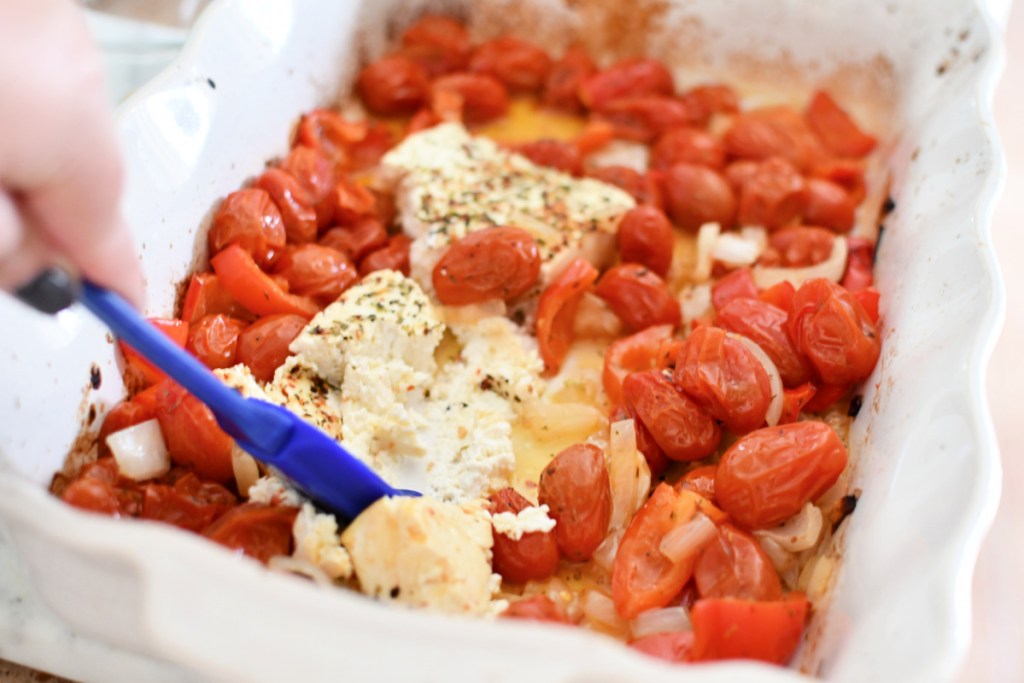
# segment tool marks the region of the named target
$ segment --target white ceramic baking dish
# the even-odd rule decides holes
[[[833,680],[940,681],[952,678],[969,642],[969,584],[978,546],[996,508],[999,486],[998,456],[983,392],[984,367],[1002,316],[1002,292],[988,234],[989,218],[1003,170],[991,118],[990,101],[1002,54],[991,20],[970,0],[803,1],[717,0],[427,2],[380,0],[317,3],[300,0],[220,0],[205,13],[179,60],[120,109],[119,122],[128,171],[125,212],[136,233],[147,278],[150,314],[171,314],[177,284],[202,257],[204,223],[217,201],[288,149],[288,133],[302,111],[329,102],[346,90],[361,50],[379,53],[389,29],[410,21],[422,6],[459,11],[481,35],[511,27],[557,52],[575,36],[610,55],[646,51],[674,63],[681,86],[713,77],[745,81],[756,100],[826,85],[883,137],[897,210],[887,218],[876,270],[886,328],[882,360],[867,386],[852,438],[860,503],[848,526],[844,556],[829,608],[818,615],[798,659],[802,669]],[[47,653],[42,630],[17,627],[15,597],[1,609],[0,653],[86,680],[155,680],[279,681],[283,680],[668,681],[681,672],[581,630],[514,623],[483,623],[385,608],[347,591],[324,591],[297,579],[272,574],[199,538],[154,524],[118,521],[75,511],[45,491],[81,430],[121,397],[115,349],[98,325],[78,309],[48,319],[2,299],[0,346],[0,520],[37,592],[66,625],[61,653]],[[692,681],[796,680],[796,672],[742,663],[687,668]],[[76,639],[99,642],[122,658],[74,657]]]

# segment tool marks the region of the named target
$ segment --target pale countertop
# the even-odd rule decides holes
[[[1005,187],[994,215],[993,236],[1006,288],[1006,316],[1004,330],[995,348],[988,371],[988,394],[1002,456],[1003,494],[995,521],[982,549],[974,577],[972,643],[968,658],[958,680],[962,683],[980,682],[1013,683],[1024,681],[1024,494],[1024,414],[1024,362],[1020,359],[1024,344],[1024,121],[1019,114],[1024,110],[1024,90],[1012,86],[1024,84],[1024,8],[1019,4],[1011,11],[1007,29],[1007,65],[995,99],[995,115],[1008,165]],[[0,660],[0,683],[56,682],[62,680]]]

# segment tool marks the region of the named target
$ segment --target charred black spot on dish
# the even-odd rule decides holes
[[[859,488],[853,492],[844,496],[836,502],[829,515],[833,533],[845,519],[855,511],[858,501],[860,493]]]
[[[207,78],[206,81],[210,88],[212,89],[216,89],[216,85],[215,81],[211,78]]]
[[[893,197],[890,195],[885,198],[882,208],[882,212],[883,216],[891,213],[896,207],[896,203]]]
[[[872,253],[872,265],[876,265],[878,252],[880,247],[885,230],[886,229],[884,224],[879,224],[875,245],[874,249]]]
[[[859,413],[862,407],[863,401],[863,397],[859,394],[852,397],[849,404],[847,413],[849,417],[856,417]]]
[[[90,370],[90,384],[93,390],[98,390],[102,383],[102,377],[100,369],[96,364],[92,364]]]

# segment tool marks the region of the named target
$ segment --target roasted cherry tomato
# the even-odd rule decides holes
[[[726,156],[724,147],[720,140],[703,130],[689,127],[681,127],[669,131],[660,137],[652,148],[650,162],[652,168],[666,170],[678,163],[687,163],[705,166],[721,171],[725,166]]]
[[[628,329],[636,331],[655,325],[669,324],[675,326],[681,322],[681,311],[678,303],[669,291],[664,281],[645,266],[633,263],[625,263],[613,267],[603,275],[597,285],[595,292],[598,296],[605,300]]]
[[[703,223],[716,222],[724,228],[732,227],[736,213],[736,199],[730,186],[720,174],[708,167],[685,163],[674,165],[665,172],[664,183],[667,211],[678,226],[689,231],[696,231]]]
[[[553,532],[526,532],[517,540],[500,533],[494,532],[493,559],[493,571],[512,583],[520,583],[547,578],[557,569],[559,558],[559,550]],[[509,512],[516,514],[531,504],[528,500],[512,488],[506,488],[498,491],[490,496],[490,514]]]
[[[147,360],[124,341],[119,340],[118,345],[124,357],[128,371],[136,376],[143,386],[151,386],[166,378],[166,374]],[[148,322],[167,337],[177,346],[182,348],[186,346],[190,328],[189,323],[175,319],[151,318]]]
[[[201,532],[215,520],[237,504],[237,499],[229,490],[219,484],[201,481],[196,475],[190,472],[179,478],[171,485],[159,483],[149,483],[144,486],[142,507],[140,517],[170,524],[195,532]]]
[[[343,226],[353,225],[365,217],[374,215],[376,208],[376,199],[373,193],[367,188],[347,178],[343,178],[336,183],[333,193],[334,219],[337,223]]]
[[[67,486],[61,495],[62,499],[69,504],[81,509],[113,516],[137,516],[141,508],[142,495],[133,482],[120,477],[115,458],[107,456],[83,467],[77,478]]]
[[[854,225],[855,205],[845,188],[826,179],[810,178],[806,182],[807,191],[806,198],[806,204],[803,211],[803,220],[806,224],[826,227],[841,233],[849,232]]]
[[[663,190],[658,176],[650,172],[642,174],[629,167],[613,165],[589,170],[588,175],[593,178],[616,186],[630,194],[638,204],[652,206],[662,210],[665,204]]]
[[[728,524],[719,526],[717,538],[704,548],[694,567],[694,579],[701,597],[724,598],[735,598],[751,600],[776,600],[782,597],[782,588],[777,574],[768,556],[754,537]]]
[[[821,144],[801,116],[789,107],[771,107],[744,112],[735,117],[723,138],[726,150],[731,157],[740,159],[765,160],[774,157],[784,158],[801,171],[807,170],[826,156]]]
[[[714,485],[714,479],[717,472],[717,465],[703,465],[688,471],[675,485],[676,490],[690,490],[700,495],[709,501],[715,502]]]
[[[573,325],[580,300],[597,278],[599,272],[585,259],[578,258],[573,260],[553,282],[542,293],[538,303],[536,323],[536,333],[540,354],[548,374],[556,374],[568,351],[573,339]]]
[[[201,273],[192,275],[183,301],[180,319],[190,324],[207,315],[220,314],[241,319],[252,319],[252,314],[245,310],[220,283],[216,275],[212,273]]]
[[[682,102],[672,97],[653,95],[644,95],[617,99],[601,105],[594,110],[599,119],[608,122],[613,126],[616,137],[632,141],[649,143],[668,131],[685,126],[691,123],[688,110]]]
[[[158,387],[156,398],[155,415],[159,422],[170,458],[175,463],[192,467],[201,478],[225,485],[234,480],[231,454],[232,450],[232,440],[218,425],[210,409],[182,387],[170,380],[164,380]]]
[[[334,203],[335,172],[332,162],[321,153],[312,147],[300,145],[295,147],[281,163],[280,168],[297,180],[306,193],[316,212],[318,225],[321,229],[327,227],[334,217]]]
[[[539,594],[513,601],[505,611],[501,613],[501,617],[522,619],[555,623],[563,623],[567,624],[572,623],[564,610],[545,594]]]
[[[650,327],[628,336],[618,339],[609,346],[604,355],[602,382],[606,395],[613,404],[619,404],[623,401],[622,390],[622,382],[629,374],[659,367],[659,351],[663,342],[671,338],[673,325],[659,325]]]
[[[626,213],[620,221],[618,228],[618,241],[620,256],[624,262],[638,263],[647,268],[662,278],[666,276],[671,265],[674,242],[672,227],[664,212],[652,206],[639,206]]]
[[[391,55],[383,58],[365,67],[360,73],[356,82],[356,87],[368,108],[374,113],[386,116],[409,114],[414,112],[426,103],[430,85],[426,70],[420,64],[402,55]]]
[[[745,180],[740,191],[737,221],[743,225],[757,225],[773,230],[798,221],[806,206],[807,196],[806,182],[796,167],[783,158],[771,158],[758,165],[752,174]]]
[[[656,369],[628,375],[623,383],[623,394],[626,405],[638,417],[668,458],[683,461],[693,461],[706,457],[717,449],[721,434],[718,425],[693,401],[682,393]]]
[[[758,601],[710,598],[698,600],[694,605],[690,614],[694,630],[694,641],[691,653],[693,661],[703,661],[727,659],[752,659],[783,665],[791,658],[799,643],[810,606],[805,595],[793,593],[778,601]]]
[[[271,277],[262,271],[249,254],[237,245],[230,245],[211,259],[211,265],[225,289],[241,304],[258,315],[269,315],[287,313],[301,315],[308,319],[317,313],[320,307],[310,298],[289,294]]]
[[[279,555],[290,555],[292,547],[292,529],[299,508],[282,506],[270,506],[257,503],[246,503],[228,511],[202,532],[204,536],[231,549],[240,551],[247,556],[265,563],[272,557]]]
[[[286,244],[286,233],[280,212],[268,193],[258,187],[231,192],[218,208],[208,235],[210,254],[216,254],[229,245],[237,245],[246,251],[262,267],[272,264],[278,250]]]
[[[514,151],[526,157],[536,164],[556,169],[568,174],[576,176],[582,175],[583,169],[582,157],[578,145],[559,140],[539,140],[516,145]]]
[[[872,322],[877,325],[880,317],[879,305],[880,297],[880,293],[872,287],[870,287],[852,292],[852,296],[859,302]]]
[[[627,645],[650,656],[673,663],[682,663],[690,661],[694,635],[692,631],[682,631],[678,632],[665,632],[648,635],[630,641]]]
[[[724,170],[724,177],[730,186],[737,195],[742,191],[742,188],[746,181],[754,176],[760,167],[761,162],[750,160],[739,160],[728,163]]]
[[[313,149],[332,163],[335,169],[343,171],[351,167],[351,147],[366,136],[369,124],[365,121],[350,121],[337,112],[329,109],[315,109],[301,117],[297,133],[297,144]]]
[[[625,405],[619,405],[612,410],[609,417],[610,423],[628,419],[634,421],[634,430],[637,450],[644,456],[653,477],[660,477],[670,462],[649,431],[633,410]]]
[[[716,324],[732,332],[745,336],[760,346],[776,366],[786,387],[794,387],[808,382],[812,377],[812,370],[805,357],[797,351],[789,337],[787,330],[788,311],[758,299],[742,298],[733,300],[719,310],[716,320]]]
[[[554,62],[548,73],[542,98],[544,105],[572,113],[578,113],[583,108],[577,93],[582,82],[596,72],[597,67],[587,51],[578,47],[571,47],[562,57]]]
[[[468,63],[471,47],[470,38],[464,26],[453,18],[435,15],[428,15],[420,18],[401,34],[402,54],[420,64],[432,78],[447,73],[464,69]]]
[[[824,179],[839,185],[845,189],[855,206],[866,196],[866,185],[864,163],[856,159],[840,159],[832,158],[820,161],[814,165],[810,171],[810,176]]]
[[[316,239],[318,224],[316,211],[307,193],[295,177],[278,168],[271,168],[264,172],[256,182],[256,187],[268,193],[281,214],[288,241],[292,243],[310,242]]]
[[[324,233],[318,242],[322,246],[337,250],[349,258],[353,263],[357,263],[370,253],[388,245],[388,236],[387,231],[383,223],[375,217],[366,216],[347,226],[333,228]]]
[[[792,388],[788,388],[784,390],[783,408],[779,419],[778,424],[789,424],[798,421],[800,413],[816,394],[816,389],[812,383],[808,382]]]
[[[245,321],[218,314],[203,317],[190,327],[186,348],[209,368],[213,369],[230,367],[236,363],[236,353],[239,335],[249,324]]]
[[[513,36],[505,36],[483,42],[477,47],[470,60],[469,71],[494,76],[514,92],[533,92],[539,90],[544,84],[551,68],[551,59],[544,50],[533,44]]]
[[[874,369],[880,354],[880,341],[878,329],[856,298],[840,286],[824,278],[805,281],[794,296],[789,315],[788,332],[798,351],[805,355],[821,380],[832,385],[849,385],[866,379]]]
[[[768,244],[758,261],[759,265],[783,267],[805,267],[826,261],[832,253],[836,237],[831,231],[824,228],[804,226],[792,226],[778,230],[771,234]]]
[[[749,268],[738,268],[717,280],[712,286],[712,303],[716,311],[720,312],[730,302],[737,299],[757,299],[758,290],[754,282]]]
[[[629,97],[636,97],[644,95],[672,95],[674,91],[674,84],[671,73],[662,63],[650,58],[640,58],[621,61],[585,79],[579,86],[578,95],[583,104],[592,109],[599,108],[613,101]]]
[[[773,305],[788,313],[795,293],[795,289],[789,281],[784,280],[760,292],[758,297],[760,300]]]
[[[694,87],[682,93],[680,97],[689,110],[691,118],[699,125],[703,126],[716,114],[732,114],[739,111],[739,98],[735,92],[730,86],[722,84],[707,84]]]
[[[432,274],[432,281],[439,300],[446,305],[463,305],[483,302],[492,299],[511,300],[523,294],[536,284],[540,271],[540,258],[537,244],[533,237],[523,229],[511,226],[498,226],[474,232],[453,243],[436,264]]]
[[[379,270],[395,270],[408,276],[410,268],[410,253],[411,239],[402,233],[390,236],[387,245],[368,254],[359,264],[359,275],[364,276]]]
[[[680,351],[673,376],[675,383],[708,414],[724,423],[729,430],[737,434],[744,434],[763,425],[772,397],[768,375],[760,361],[742,342],[721,329],[702,326],[693,331]]]
[[[549,507],[550,515],[555,521],[554,536],[561,554],[571,562],[586,562],[603,540],[608,530],[611,511],[610,482],[603,451],[596,446],[589,444],[575,444],[557,454],[543,471],[540,478],[538,497],[539,503]]]
[[[439,100],[451,102],[454,97],[457,101],[457,118],[468,124],[483,123],[501,117],[507,112],[509,104],[508,92],[504,84],[492,76],[484,74],[454,73],[437,78],[431,85],[431,100],[434,113],[444,120],[448,120],[450,111],[439,111]]]
[[[284,314],[267,316],[257,321],[244,330],[238,338],[237,361],[244,364],[252,371],[254,377],[261,382],[271,381],[278,367],[283,364],[289,354],[289,346],[307,324],[307,320],[302,316]]]
[[[687,491],[677,492],[668,484],[660,483],[632,520],[622,538],[614,561],[612,573],[612,597],[617,611],[623,618],[630,619],[647,610],[666,606],[683,588],[692,575],[692,568],[703,546],[694,547],[688,556],[673,561],[659,551],[659,547],[665,536],[675,528],[690,521],[697,513],[697,495]]]
[[[862,132],[856,124],[843,109],[841,109],[825,91],[818,91],[811,100],[805,115],[808,123],[830,152],[840,157],[861,157],[871,152],[876,144],[875,138]]]
[[[273,269],[274,274],[282,276],[287,280],[290,292],[312,298],[319,304],[325,306],[333,302],[347,289],[359,279],[355,266],[342,252],[317,244],[302,244],[287,247]]]
[[[728,449],[720,461],[715,481],[716,495],[719,505],[743,527],[751,529],[767,528],[781,523],[798,513],[808,501],[813,501],[832,486],[846,467],[848,456],[847,449],[831,427],[822,422],[803,421],[792,424],[760,429],[741,438]]]
[[[847,237],[849,252],[846,269],[841,283],[844,288],[852,293],[871,287],[873,283],[874,244],[865,238],[853,237]]]

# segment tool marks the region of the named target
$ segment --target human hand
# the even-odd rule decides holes
[[[139,307],[143,300],[143,280],[132,238],[118,211],[123,169],[104,89],[100,60],[78,5],[70,0],[0,0],[0,151],[0,287],[10,291],[26,283],[47,265],[67,262],[87,278],[118,291]]]

